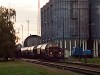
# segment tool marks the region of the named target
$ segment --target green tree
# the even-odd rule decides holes
[[[16,20],[16,13],[15,9],[9,9],[1,6],[0,9],[0,55],[3,59],[4,61],[8,60],[8,57],[13,57],[14,56],[15,44],[16,39],[14,27],[13,28],[14,23]]]

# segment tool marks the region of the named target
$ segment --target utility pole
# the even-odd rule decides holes
[[[27,20],[26,21],[28,24],[28,37],[29,35],[29,22],[31,21]]]
[[[81,20],[80,15],[80,8],[78,9],[79,15],[79,21],[78,19],[79,23],[78,22],[79,30],[79,62],[81,59],[81,54],[80,43],[80,32],[81,34],[80,29],[80,23],[81,25],[80,20]]]
[[[42,34],[40,34],[41,24],[40,26],[41,22],[40,15],[41,17],[40,12],[40,0],[38,0],[38,10],[37,23],[37,34],[40,35]]]
[[[65,44],[64,39],[65,41],[65,35],[64,37],[65,33],[64,35],[65,29],[64,30],[65,25],[64,27],[65,23],[65,19],[64,17],[62,23],[63,21],[63,44],[62,45],[64,53],[65,53]],[[65,61],[65,57],[64,55],[64,59]]]
[[[22,45],[23,43],[23,25],[21,23],[22,31]]]

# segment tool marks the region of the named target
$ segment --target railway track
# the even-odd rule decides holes
[[[74,65],[70,64],[65,64],[67,65],[60,63],[59,63],[46,62],[35,60],[31,59],[33,60],[29,59],[21,59],[24,61],[33,63],[38,64],[39,64],[43,65],[57,68],[65,70],[68,70],[80,73],[90,75],[100,75],[100,68],[97,68],[90,66],[77,65],[73,64]]]
[[[68,62],[57,62],[59,63],[72,64],[84,66],[93,67],[100,68],[100,65],[98,64],[92,64],[88,63],[76,62],[70,62],[66,61]]]

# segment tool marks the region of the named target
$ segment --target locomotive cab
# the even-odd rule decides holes
[[[61,59],[63,54],[62,50],[60,49],[62,48],[56,47],[51,47],[49,48],[48,49],[49,53],[48,54],[50,59]]]
[[[44,59],[53,60],[58,60],[62,59],[63,55],[63,52],[61,48],[56,45],[58,44],[44,44],[43,46],[42,44],[41,51],[41,55],[42,55]]]

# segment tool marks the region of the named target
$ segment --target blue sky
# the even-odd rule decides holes
[[[29,26],[30,26],[29,31],[30,29],[29,33],[32,34],[37,34],[37,17],[38,11],[37,13],[38,9],[38,0],[0,0],[0,6],[4,6],[10,8],[8,7],[13,8],[15,9],[17,13],[16,22],[14,26],[17,32],[19,28],[19,32],[21,33],[17,34],[20,38],[22,38],[21,35],[22,37],[22,29],[21,25],[23,25],[23,34],[23,38],[24,40],[27,36],[28,31],[27,33],[28,27],[27,29],[28,25],[26,21],[27,20],[29,20],[30,21]],[[41,6],[41,7],[49,1],[50,0],[40,0]],[[22,40],[19,41],[21,42]]]

